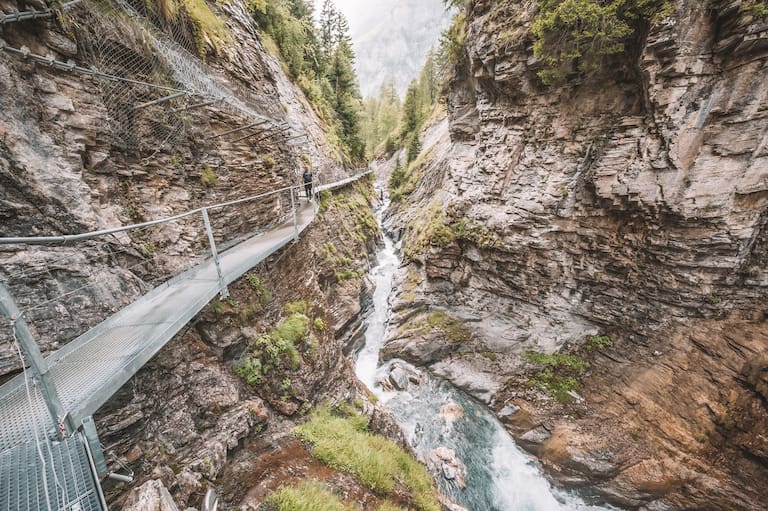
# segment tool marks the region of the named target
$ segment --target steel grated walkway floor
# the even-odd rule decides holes
[[[17,446],[0,454],[0,509],[11,511],[32,510],[103,511],[95,480],[93,477],[85,441],[80,432],[60,442],[28,442]]]

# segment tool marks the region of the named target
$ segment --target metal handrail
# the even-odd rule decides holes
[[[138,229],[182,219],[200,213],[206,210],[218,209],[229,206],[252,201],[291,190],[304,188],[303,184],[295,185],[248,197],[202,207],[183,213],[159,219],[141,223],[72,235],[29,237],[0,237],[0,245],[21,244],[28,244],[33,245],[58,243],[63,245],[71,242],[85,240],[112,234]],[[322,186],[317,189],[339,185],[354,181],[372,171],[368,170],[337,182]]]

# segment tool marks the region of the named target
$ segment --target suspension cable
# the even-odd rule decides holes
[[[52,67],[59,70],[75,72],[117,82],[122,82],[149,87],[172,92],[183,93],[192,96],[203,96],[190,90],[167,86],[118,76],[101,72],[95,68],[87,68],[77,65],[74,61],[70,60],[66,62],[60,61],[51,56],[44,56],[33,53],[26,47],[16,48],[9,46],[0,38],[0,49],[1,49],[13,55]]]
[[[50,17],[55,13],[54,9],[48,8],[39,11],[32,8],[33,9],[8,13],[0,13],[0,25],[13,22],[46,18]],[[73,0],[60,6],[63,12],[79,4],[82,0]]]

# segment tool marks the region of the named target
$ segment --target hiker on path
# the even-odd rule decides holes
[[[312,200],[312,187],[313,175],[310,169],[306,168],[303,174],[303,178],[305,189],[306,195],[308,200]]]

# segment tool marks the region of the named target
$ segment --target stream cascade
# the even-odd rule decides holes
[[[455,509],[499,511],[607,510],[618,509],[591,504],[576,494],[553,487],[545,477],[537,461],[519,448],[497,419],[483,406],[445,381],[398,359],[379,363],[379,355],[387,330],[394,279],[400,264],[398,245],[386,232],[383,236],[383,245],[377,255],[377,263],[368,274],[374,285],[373,306],[366,320],[365,343],[357,354],[355,370],[358,377],[394,415],[407,440],[419,459],[425,462],[435,476],[440,491],[461,506]],[[377,212],[377,220],[381,223],[387,205],[385,201]]]

